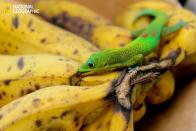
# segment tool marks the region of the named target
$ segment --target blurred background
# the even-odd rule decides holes
[[[108,18],[114,18],[117,13],[126,8],[127,8],[128,5],[134,3],[134,2],[143,1],[141,0],[72,0],[87,6],[92,9]],[[191,10],[196,13],[196,0],[163,0],[174,4],[178,4],[180,7],[181,5],[190,10]],[[4,0],[7,1],[16,1],[28,3],[34,3],[32,2],[36,0]]]

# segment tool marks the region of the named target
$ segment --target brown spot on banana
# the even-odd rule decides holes
[[[25,94],[23,89],[22,91],[21,89],[20,94],[22,96]]]
[[[31,32],[34,32],[35,30],[32,25],[33,24],[33,20],[31,18],[28,23],[28,25],[27,25]]]
[[[74,118],[75,125],[78,126],[79,124],[79,115],[77,113],[76,116]]]
[[[67,111],[65,111],[61,114],[60,118],[63,119],[63,117],[67,115],[69,111],[65,110]]]
[[[39,41],[43,44],[45,44],[47,39],[45,38],[43,38]]]
[[[119,44],[121,48],[122,47],[126,45],[126,43],[121,43]]]
[[[12,23],[15,29],[16,27],[16,30],[19,26],[19,19],[17,15],[13,18]]]
[[[58,117],[56,116],[52,116],[51,119],[58,119]]]
[[[12,68],[12,66],[9,66],[7,70],[7,72],[10,72]]]
[[[75,49],[73,53],[74,55],[78,53],[78,52],[77,48],[76,51]]]
[[[26,110],[21,111],[24,113],[25,113],[29,112]]]
[[[50,17],[46,15],[43,13],[40,14],[41,16],[50,22],[56,25],[58,25],[58,26],[68,30],[84,38],[89,41],[93,41],[91,39],[93,34],[93,30],[95,27],[95,25],[89,22],[82,19],[83,18],[70,16],[69,15],[67,12],[62,12],[55,16]]]
[[[27,93],[26,94],[32,93],[34,90],[30,89],[27,89]]]
[[[39,84],[35,84],[35,88],[36,90],[40,89],[40,85]]]
[[[39,98],[35,98],[34,100],[33,98],[32,104],[36,107],[40,105],[41,104],[41,100]]]
[[[6,96],[6,92],[3,91],[2,94],[4,96]]]
[[[28,23],[28,28],[31,28],[33,23],[33,20],[31,18]]]
[[[17,65],[20,71],[21,70],[24,68],[24,61],[23,57],[20,57],[18,61]]]
[[[0,121],[3,117],[3,114],[0,114]]]
[[[8,85],[9,87],[11,80],[5,80],[4,83],[7,87]]]
[[[42,125],[42,121],[40,120],[36,120],[35,123],[36,126],[39,127]]]

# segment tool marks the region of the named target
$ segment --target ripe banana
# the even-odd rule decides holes
[[[133,110],[133,119],[134,123],[138,122],[145,114],[146,112],[146,106],[145,101],[138,110],[137,108]]]
[[[120,74],[117,72],[113,72],[104,75],[88,76],[81,79],[80,86],[59,86],[44,88],[22,97],[1,108],[0,113],[0,130],[81,130],[122,130],[133,130],[133,121],[131,120],[138,121],[145,113],[145,104],[144,100],[147,90],[143,90],[141,87],[135,88],[138,89],[134,105],[141,104],[138,108],[134,108],[133,116],[131,111],[125,113],[131,113],[131,118],[126,118],[124,110],[115,107],[113,101],[112,103],[106,99],[111,90],[111,83],[107,82],[116,78]],[[0,95],[0,96],[4,96],[5,93],[15,97],[14,99],[20,96],[22,90],[24,94],[29,93],[37,88],[65,84],[69,84],[69,77],[72,76],[77,70],[79,64],[75,62],[62,57],[45,55],[31,55],[27,56],[0,56],[5,63],[0,63],[0,77],[3,81],[0,84],[0,90],[9,87],[10,89]],[[4,47],[1,52],[5,54],[39,53],[55,53],[60,54],[81,62],[84,62],[86,58],[96,50],[95,48],[89,50],[89,46],[85,40],[81,47],[74,46],[69,48],[69,51],[72,49],[81,49],[81,51],[88,51],[87,55],[82,58],[78,56],[75,56],[75,53],[68,53],[61,49],[68,49],[61,43],[61,45],[49,43],[52,45],[45,47],[38,46],[25,38],[22,39],[21,35],[9,31],[2,28],[3,30],[0,37],[0,42]],[[94,33],[91,41],[97,41],[102,49],[107,48],[121,47],[120,42],[126,42],[131,40],[129,31],[110,25],[104,24],[108,21],[101,18],[102,19],[98,21],[95,30],[102,34]],[[174,90],[174,84],[173,84],[165,90],[166,85],[164,81],[170,81],[174,83],[173,75],[169,72],[166,72],[155,84],[161,91],[158,97],[154,95],[158,93],[153,91],[147,97],[149,102],[154,103],[158,103],[168,99],[164,97],[168,94],[167,89],[169,89],[170,97]],[[88,15],[92,16],[92,22],[96,23],[97,20],[93,18],[95,14],[89,12],[82,16],[88,20]],[[79,7],[75,6],[71,6],[67,5],[71,10],[70,6],[75,12],[77,17],[78,15],[76,9]],[[11,34],[11,45],[7,36]],[[36,37],[36,40],[31,33],[34,42],[38,42]],[[77,38],[76,42],[80,43],[82,41]],[[56,49],[61,52],[52,52]],[[105,47],[104,42],[109,43]],[[22,89],[18,91],[15,87]],[[32,44],[25,44],[26,41]],[[26,29],[24,26],[20,30]],[[63,3],[60,7],[64,8]],[[115,34],[124,34],[119,36]],[[99,26],[99,22],[103,22]],[[36,86],[38,82],[40,86]],[[147,87],[147,85],[143,85],[143,87]],[[107,32],[104,35],[103,31]],[[148,89],[153,86],[148,86]],[[85,12],[85,9],[81,10]],[[116,43],[113,46],[112,43]],[[89,85],[88,87],[83,85]],[[20,46],[16,49],[19,44]],[[9,43],[4,45],[4,43]]]
[[[80,62],[84,62],[89,56],[97,50],[93,45],[81,38],[73,34],[52,25],[42,20],[38,17],[33,15],[27,14],[16,14],[8,13],[6,14],[0,13],[0,30],[1,35],[6,35],[10,37],[1,37],[0,41],[4,41],[0,43],[5,45],[1,47],[8,47],[10,46],[14,47],[14,46],[18,49],[8,51],[8,50],[13,48],[5,48],[4,51],[6,52],[10,52],[13,54],[17,54],[27,52],[27,51],[23,51],[23,47],[24,45],[24,49],[29,48],[28,53],[38,53],[41,49],[42,53],[51,53],[65,56],[66,57],[73,59]],[[0,3],[0,8],[3,8],[4,3],[2,0]],[[31,47],[33,47],[32,51],[30,48]],[[23,44],[17,44],[21,42]],[[40,50],[37,52],[36,49]],[[27,47],[29,45],[30,47]]]
[[[178,82],[179,81],[186,79],[184,78],[188,79],[186,78],[191,78],[195,76],[196,72],[196,53],[195,53],[191,55],[190,55],[184,60],[174,69],[173,70],[174,75]]]
[[[187,22],[189,22],[187,26],[188,27],[183,28],[172,40],[170,40],[168,44],[164,46],[161,52],[161,58],[164,58],[169,55],[173,55],[167,52],[173,52],[171,51],[179,49],[181,50],[181,54],[179,57],[179,59],[177,59],[176,64],[178,64],[188,56],[193,54],[196,53],[196,45],[194,41],[196,40],[195,35],[196,37],[196,16],[192,13],[187,10],[179,8],[178,7],[175,11],[175,14],[171,16],[171,21],[170,19],[169,25],[172,25],[178,21],[182,19]],[[168,39],[166,38],[165,42],[167,42]]]
[[[112,81],[117,78],[120,74],[119,72],[111,72],[113,73],[108,73],[97,75],[87,76],[82,78],[79,85],[87,85],[89,86],[102,84],[109,81]]]
[[[110,126],[111,124],[111,120],[113,113],[114,109],[114,105],[110,105],[107,109],[108,110],[106,110],[100,114],[100,116],[95,119],[95,121],[89,124],[83,126],[82,130],[85,131],[93,131],[97,130],[104,131],[109,131]]]
[[[140,20],[134,24],[130,24],[135,14],[140,10],[144,8],[156,9],[161,10],[165,12],[169,15],[170,15],[170,19],[168,23],[168,26],[173,25],[182,20],[186,22],[187,22],[187,27],[182,28],[181,30],[174,34],[167,37],[163,38],[162,44],[162,48],[160,52],[161,56],[161,58],[166,58],[177,54],[173,53],[176,51],[180,54],[177,59],[176,61],[176,65],[178,64],[189,55],[190,55],[196,52],[196,44],[194,43],[196,34],[196,16],[192,13],[185,9],[178,7],[176,7],[172,5],[167,2],[161,1],[142,1],[134,4],[129,7],[129,9],[123,12],[119,15],[117,16],[116,21],[117,24],[122,26],[131,30],[136,29],[142,28],[146,27],[149,22],[149,18],[143,17],[145,18],[140,18],[143,20]]]
[[[134,123],[138,121],[145,115],[146,111],[146,107],[144,101],[144,100],[148,94],[149,90],[153,90],[151,88],[155,87],[153,85],[155,82],[157,85],[156,89],[157,88],[158,88],[157,91],[159,88],[163,89],[161,88],[165,89],[165,84],[160,83],[160,80],[162,80],[162,75],[159,79],[159,81],[155,81],[151,83],[147,84],[139,84],[134,87],[132,102],[133,104],[133,119]],[[108,73],[110,74],[98,75],[94,76],[90,76],[84,77],[81,81],[81,85],[91,85],[95,84],[96,85],[100,84],[104,82],[111,81],[119,76],[119,74],[115,73]],[[159,96],[155,96],[153,91],[152,94],[155,100],[159,97],[162,96],[161,98],[162,98],[159,103],[164,101],[168,99],[168,94],[161,94],[161,90]],[[94,128],[96,127],[89,125],[89,129]],[[95,125],[96,125],[100,122],[99,119],[97,124],[95,121]],[[168,76],[163,75],[163,79]],[[171,85],[171,87],[174,87],[174,85]],[[148,95],[151,97],[151,94]],[[106,128],[105,126],[102,128]],[[102,117],[101,118],[102,120]]]
[[[0,92],[1,92],[0,97],[0,107],[22,96],[32,92],[41,88],[46,88],[44,87],[50,86],[66,84],[70,84],[69,81],[69,77],[76,73],[79,65],[78,63],[74,61],[61,56],[45,55],[30,55],[12,56],[0,55]]]
[[[8,54],[12,55],[17,54],[33,54],[31,53],[38,54],[43,54],[45,51],[34,46],[26,43],[22,41],[17,39],[13,39],[5,33],[0,33],[1,34],[0,37],[0,46],[1,46],[0,50],[0,54],[6,54],[4,55]]]
[[[113,112],[110,125],[109,130],[114,131],[131,131],[135,130],[133,128],[133,116],[132,111],[128,110],[126,110],[122,107],[118,107],[117,103],[116,106]],[[118,121],[118,125],[117,123]]]
[[[193,54],[188,56],[187,59],[186,59],[183,61],[182,62],[180,65],[185,67],[191,65],[192,64],[196,64],[196,53]]]
[[[102,17],[89,9],[88,8],[81,5],[72,1],[62,0],[57,1],[49,0],[36,0],[34,4],[35,7],[41,10],[41,11],[40,15],[47,20],[52,23],[70,31],[75,33],[76,34],[81,36],[95,45],[101,49],[112,48],[116,48],[124,45],[132,40],[130,31],[116,26],[112,25],[110,21]],[[50,8],[47,8],[46,4],[50,6]]]
[[[116,26],[111,25],[108,25],[109,22],[84,6],[78,4],[71,1],[58,1],[58,2],[51,0],[48,1],[42,0],[37,0],[35,3],[35,7],[40,9],[42,10],[41,15],[42,17],[51,22],[59,26],[69,30],[81,36],[95,44],[101,49],[113,48],[117,48],[123,46],[132,40],[130,31]],[[81,85],[96,85],[101,84],[107,81],[111,81],[116,78],[120,74],[115,72],[116,73],[103,74],[105,75],[88,76],[81,79],[80,84]],[[145,113],[145,106],[142,106],[141,111],[139,110],[134,117],[135,121],[138,121]],[[161,101],[156,103],[158,103],[162,102],[170,97],[165,96]],[[164,83],[163,86],[160,86],[156,88],[161,88],[161,89],[165,87]],[[45,7],[47,1],[47,6],[48,5],[50,5],[50,8]],[[160,85],[158,80],[156,85]],[[95,18],[100,18],[98,19],[93,19]],[[175,88],[173,85],[173,89]],[[160,94],[161,96],[161,92],[159,92]],[[83,14],[84,12],[85,16]],[[168,93],[170,93],[169,90]]]
[[[168,25],[173,25],[179,21],[181,19],[183,19],[186,23],[187,21],[188,26],[186,29],[186,27],[174,34],[164,38],[163,39],[161,43],[161,47],[162,47],[160,52],[161,58],[164,58],[170,56],[175,56],[177,52],[178,53],[180,54],[177,60],[176,61],[176,65],[189,58],[189,56],[190,56],[196,52],[196,44],[194,43],[196,34],[196,17],[190,12],[182,8],[175,6],[172,5],[167,2],[161,1],[141,1],[134,4],[130,5],[129,9],[126,10],[120,14],[116,17],[116,23],[130,30],[137,30],[143,28],[144,28],[149,24],[150,20],[148,17],[143,17],[135,23],[130,24],[132,20],[135,15],[140,10],[144,8],[148,8],[161,10],[165,12],[169,15],[171,16]],[[152,104],[156,104],[161,103],[167,100],[171,97],[173,93],[175,88],[175,84],[174,77],[171,73],[172,72],[166,72],[164,75],[159,78],[153,86],[147,97],[147,101]],[[171,83],[168,87],[167,83]],[[194,62],[192,59],[190,63]]]
[[[96,118],[96,120],[92,123],[88,125],[83,125],[85,126],[81,129],[84,131],[92,131],[96,130],[105,131],[122,131],[124,130],[129,131],[133,131],[133,121],[128,121],[131,120],[132,120],[132,114],[129,116],[130,112],[129,110],[127,113],[127,115],[125,111],[118,108],[120,107],[115,107],[114,105],[110,105],[100,116]],[[118,121],[118,125],[117,123]]]
[[[166,72],[159,77],[153,85],[153,86],[148,93],[146,98],[147,102],[148,102],[155,105],[161,103],[165,102],[166,101],[172,97],[174,93],[175,87],[174,89],[175,85],[175,82],[174,77],[171,71],[168,71]]]
[[[108,102],[105,98],[109,93],[111,89],[111,83],[107,83],[97,86],[88,86],[90,87],[84,86],[60,86],[44,88],[27,95],[16,100],[8,104],[1,108],[0,113],[0,130],[8,130],[17,131],[18,129],[31,131],[36,130],[71,130],[75,131],[80,129],[85,122],[88,115],[101,107],[107,106]]]
[[[37,0],[35,3],[35,7],[41,9],[42,11],[42,16],[55,24],[59,25],[66,29],[72,30],[72,28],[69,28],[67,23],[71,22],[73,18],[77,18],[84,21],[88,21],[83,23],[90,23],[96,27],[92,30],[98,33],[92,33],[95,35],[91,38],[95,38],[92,41],[98,44],[98,46],[102,49],[118,47],[122,46],[130,41],[130,34],[131,34],[128,30],[110,25],[107,25],[107,22],[101,22],[106,20],[105,19],[94,13],[94,12],[83,6],[78,4],[71,1],[60,1],[56,2],[52,0],[46,1],[44,0]],[[81,80],[81,85],[95,85],[103,83],[106,81],[109,81],[117,77],[118,73],[111,73],[113,74],[108,74],[95,76],[85,77]],[[61,13],[66,12],[66,18],[68,19],[62,19],[63,16],[58,14],[63,14]],[[51,8],[48,8],[45,6],[46,2],[50,5]],[[95,18],[96,16],[100,18],[96,21],[92,18]],[[82,32],[83,31],[80,27],[78,30]],[[86,15],[81,14],[81,12],[85,12]],[[87,16],[85,16],[91,12],[91,15]],[[117,37],[112,37],[114,36],[119,36]],[[121,43],[119,44],[114,44],[116,43]],[[78,10],[82,10],[83,11],[78,11]],[[81,26],[85,26],[87,25],[83,25]],[[74,24],[73,27],[75,28]],[[124,35],[119,35],[121,34],[123,34]],[[55,18],[55,23],[54,21]]]

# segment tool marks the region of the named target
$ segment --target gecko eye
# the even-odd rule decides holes
[[[88,62],[88,66],[91,68],[95,67],[95,64],[91,62]]]

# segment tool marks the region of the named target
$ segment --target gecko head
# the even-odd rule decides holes
[[[92,54],[86,62],[80,66],[78,71],[82,73],[87,73],[88,71],[88,74],[100,73],[105,71],[109,71],[107,70],[112,68],[107,64],[107,60],[110,58],[108,54],[107,56],[107,51],[102,51],[100,52],[99,52]]]

